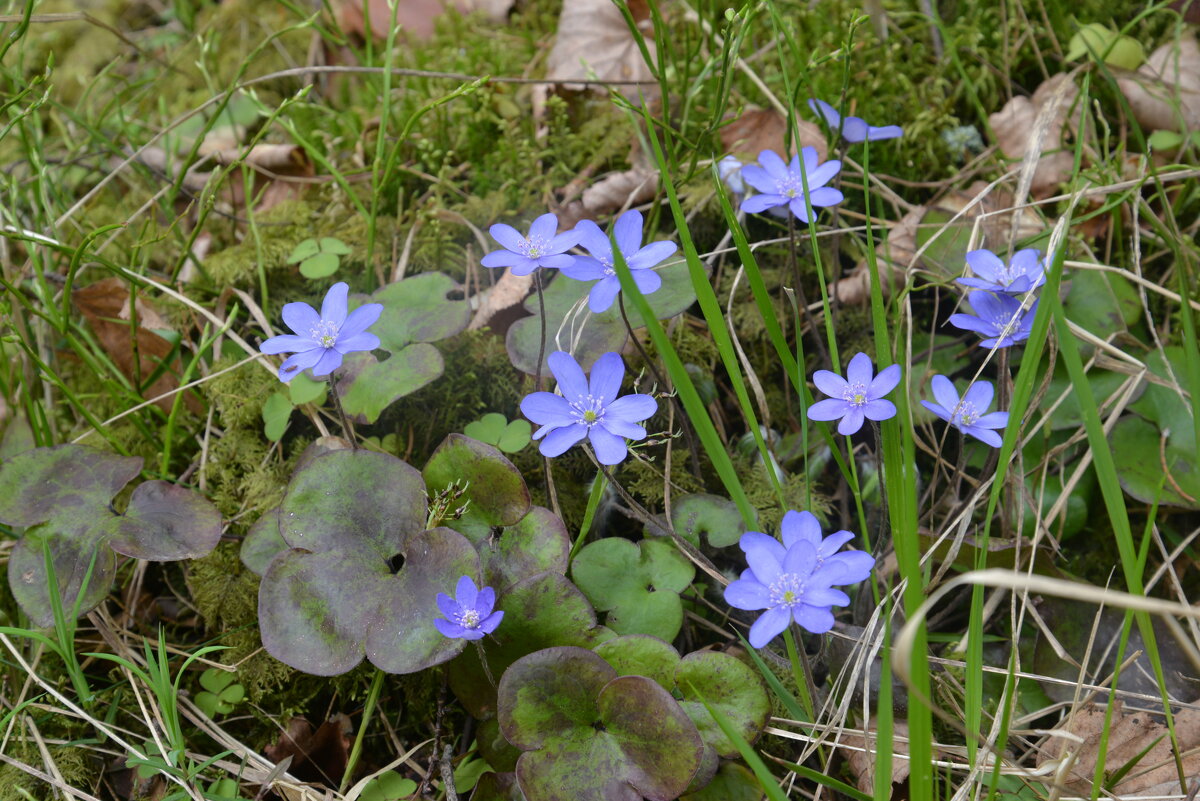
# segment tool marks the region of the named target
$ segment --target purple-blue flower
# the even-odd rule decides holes
[[[654,415],[658,406],[653,397],[641,393],[618,397],[625,370],[621,357],[615,351],[604,354],[594,363],[589,383],[580,366],[570,354],[558,350],[548,357],[547,364],[557,380],[559,394],[544,391],[531,393],[522,400],[520,407],[527,418],[541,426],[532,439],[543,439],[538,450],[546,457],[556,457],[587,437],[601,465],[615,465],[624,460],[627,454],[626,439],[639,440],[646,437],[646,429],[639,424]]]
[[[505,248],[488,253],[481,260],[482,265],[489,268],[510,267],[512,275],[521,276],[528,275],[540,267],[559,269],[570,266],[575,258],[565,252],[579,243],[578,233],[574,230],[557,234],[558,220],[554,214],[544,214],[535,219],[531,225],[528,237],[524,237],[514,228],[503,223],[492,225],[489,230],[491,236]]]
[[[935,375],[931,382],[931,388],[937,403],[921,400],[922,405],[937,416],[963,432],[993,447],[1001,447],[1002,439],[997,430],[1003,429],[1008,423],[1010,413],[1001,411],[988,413],[987,409],[992,403],[994,392],[992,384],[981,380],[971,385],[961,399],[952,382],[943,375]]]
[[[862,551],[838,552],[854,535],[847,531],[839,531],[824,539],[819,524],[810,512],[787,511],[781,526],[783,543],[761,532],[745,532],[739,542],[749,565],[740,578],[726,586],[724,597],[732,607],[749,611],[766,610],[751,627],[749,639],[752,646],[760,649],[785,630],[792,619],[811,633],[824,633],[832,628],[834,621],[831,606],[847,606],[850,601],[848,595],[832,586],[857,583],[867,578],[874,566],[874,558]]]
[[[443,593],[437,593],[436,603],[445,618],[435,618],[433,622],[438,631],[448,638],[459,638],[469,640],[478,640],[493,632],[504,617],[504,611],[493,611],[495,603],[495,590],[488,586],[478,590],[471,577],[464,575],[458,580],[454,599]]]
[[[745,194],[746,188],[741,175],[741,171],[744,166],[742,162],[734,156],[728,154],[717,163],[717,168],[720,179],[725,183],[731,194],[739,197]]]
[[[851,116],[841,117],[836,108],[822,100],[810,98],[807,103],[813,112],[824,118],[830,129],[836,133],[840,129],[842,137],[848,142],[859,143],[865,140],[875,141],[899,137],[904,133],[900,126],[892,125],[878,127],[869,125],[863,118]]]
[[[966,254],[966,260],[975,276],[955,279],[960,285],[1000,293],[1019,295],[1040,287],[1046,283],[1045,264],[1051,259],[1041,260],[1041,251],[1031,248],[1018,251],[1007,265],[991,251],[984,249],[973,250]]]
[[[901,367],[895,364],[888,367],[875,376],[870,358],[864,353],[860,352],[853,357],[847,366],[847,375],[845,379],[830,371],[820,369],[814,373],[813,380],[817,387],[831,398],[815,402],[808,410],[808,418],[818,421],[831,421],[839,418],[838,432],[843,435],[852,435],[861,428],[864,418],[879,421],[893,418],[897,413],[894,404],[882,398],[896,387],[901,377]]]
[[[379,337],[365,331],[377,321],[383,310],[383,305],[377,303],[365,304],[348,314],[348,284],[339,281],[329,289],[323,301],[320,314],[307,303],[295,302],[284,304],[282,318],[295,334],[270,337],[259,346],[263,354],[294,353],[279,367],[278,378],[286,384],[302,370],[312,368],[314,377],[324,376],[341,366],[344,354],[357,351],[370,351],[380,346]]]
[[[975,332],[985,337],[979,344],[984,348],[1003,348],[1028,339],[1036,312],[1038,300],[1025,310],[1021,300],[1006,294],[995,294],[984,291],[973,291],[967,296],[975,315],[960,313],[952,314],[949,319],[950,324],[962,329]]]
[[[772,150],[764,150],[758,155],[759,165],[748,165],[742,168],[742,180],[761,193],[744,199],[740,208],[747,213],[759,213],[770,208],[785,206],[800,220],[807,223],[809,219],[805,199],[805,179],[806,177],[809,203],[814,207],[826,207],[842,202],[843,194],[837,189],[825,186],[840,170],[842,163],[836,159],[819,164],[816,149],[808,145],[787,164]]]
[[[593,221],[585,220],[578,223],[574,231],[578,236],[580,245],[590,253],[591,257],[576,256],[572,264],[560,268],[564,274],[573,279],[583,281],[599,280],[591,288],[589,294],[589,308],[594,313],[600,313],[610,308],[620,290],[620,284],[613,265],[613,253],[610,239]],[[656,241],[641,247],[643,218],[639,211],[628,210],[618,218],[614,227],[615,240],[638,288],[645,295],[656,291],[662,284],[661,278],[652,268],[677,251],[677,244],[667,241]]]

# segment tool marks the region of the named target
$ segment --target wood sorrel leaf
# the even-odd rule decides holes
[[[643,798],[664,801],[678,797],[686,789],[702,763],[703,744],[694,726],[674,698],[654,680],[641,676],[618,676],[610,665],[591,651],[570,646],[544,649],[524,657],[511,666],[500,681],[498,716],[504,736],[523,752],[516,767],[518,782],[528,801],[546,801],[567,797],[583,801],[633,800]]]

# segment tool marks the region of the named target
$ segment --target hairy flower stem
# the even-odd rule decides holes
[[[353,745],[347,760],[345,770],[340,782],[339,793],[344,795],[352,779],[357,763],[361,755],[364,737],[381,693],[384,678],[386,674],[376,667],[364,706],[361,722]]]
[[[794,218],[790,213],[787,218],[788,224],[789,252],[794,284],[794,291],[799,302],[801,312],[807,313],[808,303],[803,289],[797,249],[796,231]],[[828,348],[814,325],[812,329],[822,364],[828,364],[836,366],[831,360]],[[797,340],[801,337],[802,325],[797,317],[797,327],[795,333]],[[814,241],[812,245],[815,249],[816,245]]]
[[[357,450],[358,446],[353,427],[342,406],[337,388],[337,382],[332,374],[329,380],[330,395],[332,399],[340,421],[344,436],[349,442],[352,449]]]
[[[643,361],[652,374],[655,381],[663,390],[673,407],[677,410],[682,421],[683,432],[689,448],[689,463],[693,474],[697,479],[701,479],[701,471],[698,455],[698,449],[692,424],[690,419],[679,406],[678,398],[674,393],[666,394],[670,387],[658,371],[654,362],[650,358],[635,333],[627,314],[622,294],[618,294],[618,304],[621,316],[631,339]]]
[[[484,673],[489,683],[493,689],[497,689],[497,685],[490,670],[484,651],[481,639],[473,641]]]
[[[534,281],[538,296],[540,331],[538,356],[535,371],[535,391],[542,391],[542,370],[545,356],[546,336],[547,329],[543,287],[541,270],[534,270]]]

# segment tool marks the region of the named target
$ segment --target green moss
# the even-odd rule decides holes
[[[50,784],[14,765],[3,763],[0,767],[0,801],[27,801],[34,799],[49,801],[60,797]],[[86,750],[77,746],[47,745],[47,751],[57,770],[67,784],[73,787],[93,787],[97,781],[98,765],[89,762]],[[23,727],[19,726],[6,746],[6,755],[37,770],[48,772],[42,755],[31,735],[22,731]],[[44,738],[56,738],[66,733],[56,730],[52,723],[43,719],[39,724],[39,733]],[[79,734],[73,731],[68,737]]]

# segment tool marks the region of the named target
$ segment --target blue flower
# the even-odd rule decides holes
[[[545,438],[538,449],[546,457],[556,457],[587,437],[595,451],[597,460],[603,465],[615,465],[624,460],[627,454],[626,438],[636,440],[645,439],[647,432],[639,423],[653,416],[657,409],[657,402],[650,395],[636,394],[618,397],[625,370],[621,357],[615,351],[604,354],[594,364],[589,383],[578,363],[567,353],[558,350],[548,357],[547,364],[557,380],[561,395],[544,391],[532,393],[522,400],[520,407],[527,418],[541,426],[532,439]]]
[[[493,611],[495,602],[495,590],[486,586],[478,590],[470,577],[465,575],[458,580],[454,599],[443,593],[438,593],[436,598],[437,606],[446,618],[435,618],[433,622],[438,631],[448,638],[459,638],[469,640],[478,640],[491,633],[497,628],[504,616],[504,611]]]
[[[565,252],[579,243],[578,233],[574,230],[557,234],[558,220],[554,214],[544,214],[535,219],[531,225],[528,237],[524,237],[514,228],[505,224],[495,224],[489,228],[490,235],[505,248],[488,253],[481,260],[483,266],[491,268],[510,267],[512,275],[521,276],[528,275],[540,267],[559,269],[570,266],[575,258]]]
[[[864,119],[852,116],[841,117],[835,107],[821,100],[810,98],[807,103],[813,112],[824,118],[830,129],[836,133],[840,129],[842,137],[848,142],[859,143],[865,140],[875,141],[899,137],[903,134],[902,127],[895,125],[891,125],[879,127],[869,125]]]
[[[761,532],[745,532],[739,542],[749,565],[740,578],[726,586],[724,598],[733,607],[749,611],[766,610],[751,627],[749,639],[752,646],[760,649],[785,630],[791,619],[812,633],[824,633],[832,628],[834,621],[831,607],[849,605],[850,598],[832,586],[857,583],[867,578],[875,563],[873,557],[861,551],[837,552],[854,535],[847,531],[841,531],[822,539],[820,525],[810,512],[787,511],[781,526],[783,543]]]
[[[971,385],[960,400],[958,393],[951,381],[943,375],[935,375],[931,382],[931,388],[937,403],[921,400],[922,405],[937,416],[963,432],[993,447],[1001,447],[1002,439],[996,431],[1004,428],[1009,420],[1009,413],[1001,411],[986,413],[994,398],[994,388],[990,382],[978,381]]]
[[[620,290],[620,283],[613,266],[613,253],[609,237],[593,221],[583,220],[574,229],[580,245],[590,253],[591,257],[576,256],[572,264],[561,268],[562,272],[574,280],[587,281],[599,279],[589,292],[589,309],[594,313],[600,313],[610,308]],[[614,227],[615,240],[638,288],[645,295],[656,291],[662,284],[661,278],[652,268],[677,251],[677,244],[667,241],[657,241],[641,247],[643,217],[637,210],[628,210],[618,218]]]
[[[1007,265],[991,251],[984,249],[973,250],[966,254],[966,260],[975,276],[955,279],[957,283],[973,288],[1014,295],[1023,294],[1044,285],[1046,281],[1045,264],[1052,259],[1048,256],[1046,260],[1040,259],[1041,251],[1030,248],[1017,251]]]
[[[1034,302],[1028,310],[1024,309],[1021,301],[1009,295],[1003,294],[998,295],[983,291],[974,291],[968,294],[969,303],[978,316],[961,313],[952,314],[949,319],[950,324],[962,329],[972,331],[987,337],[979,343],[983,348],[1003,348],[1028,339],[1039,302]]]
[[[824,186],[840,171],[841,161],[834,160],[819,164],[816,149],[810,146],[804,148],[787,164],[772,150],[764,150],[759,155],[759,165],[747,165],[742,170],[742,179],[761,193],[745,199],[739,208],[748,213],[759,213],[770,208],[785,206],[800,220],[807,223],[809,219],[805,202],[804,181],[806,176],[809,202],[814,207],[827,207],[843,201],[843,194],[837,189]]]
[[[271,337],[260,345],[260,351],[265,354],[294,353],[280,365],[278,376],[281,381],[288,382],[303,369],[312,368],[314,377],[324,376],[341,366],[344,354],[357,351],[370,351],[380,346],[379,337],[365,331],[377,321],[383,310],[383,305],[377,303],[365,304],[348,314],[348,285],[342,281],[331,286],[323,301],[320,315],[308,303],[296,302],[285,304],[281,316],[295,334]]]
[[[879,421],[893,418],[897,412],[893,403],[882,398],[896,387],[901,377],[900,365],[891,365],[875,376],[870,358],[864,353],[860,352],[853,357],[847,366],[846,380],[831,371],[819,370],[813,374],[813,381],[820,390],[831,398],[815,402],[808,410],[808,418],[818,421],[829,421],[840,419],[838,433],[851,436],[861,428],[864,418]]]
[[[717,168],[720,179],[725,183],[731,194],[739,197],[745,194],[746,188],[741,175],[741,171],[744,166],[742,162],[731,154],[721,159],[717,164]]]

